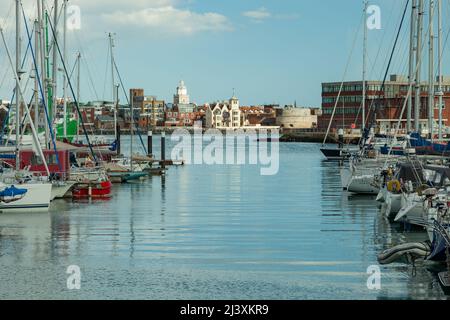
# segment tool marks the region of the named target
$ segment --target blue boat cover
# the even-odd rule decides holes
[[[0,197],[8,197],[21,196],[26,194],[27,193],[27,189],[19,189],[13,186],[12,186],[0,192]]]

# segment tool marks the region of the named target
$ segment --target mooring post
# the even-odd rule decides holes
[[[165,169],[165,162],[166,158],[165,151],[165,132],[164,130],[161,134],[161,163],[162,169]]]
[[[148,157],[152,157],[153,153],[153,135],[152,131],[148,131]]]

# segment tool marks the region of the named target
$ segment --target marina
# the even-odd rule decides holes
[[[281,55],[291,55],[293,51],[280,49],[272,52],[285,67],[272,71],[264,49],[245,61],[245,50],[221,50],[219,45],[214,69],[200,61],[195,72],[180,57],[204,54],[202,45],[191,45],[198,33],[233,33],[234,29],[224,14],[193,11],[169,0],[167,6],[143,1],[131,12],[121,5],[101,8],[94,4],[65,0],[10,1],[0,17],[0,89],[12,98],[0,100],[0,300],[448,300],[450,296],[450,78],[445,76],[449,27],[443,17],[450,4],[441,0],[396,0],[386,29],[381,27],[380,6],[364,1],[358,4],[358,14],[344,19],[354,23],[340,30],[347,35],[354,32],[352,48],[342,34],[342,47],[336,55],[339,66],[346,66],[342,76],[330,65],[317,62],[313,73],[320,74],[320,93],[293,83],[284,72],[292,70]],[[264,6],[254,11],[241,11],[234,19],[247,19],[247,32],[261,32],[263,24],[298,24],[297,18],[269,12]],[[92,29],[92,17],[114,30],[101,33],[81,32],[81,7],[89,12],[87,15]],[[206,314],[211,318],[218,309],[185,303],[180,315]],[[305,100],[321,98],[321,106],[298,106],[296,96]],[[225,72],[216,70],[223,61],[242,61]],[[236,54],[234,58],[220,58],[219,51]],[[309,61],[291,57],[307,70]],[[134,31],[166,28],[166,33]],[[214,36],[202,44],[213,49]],[[155,54],[143,62],[138,54]],[[184,72],[196,76],[177,81]],[[252,69],[273,74],[252,75]],[[289,101],[283,108],[275,99]],[[201,89],[203,104],[196,96]],[[241,315],[233,306],[233,315]],[[234,88],[235,83],[246,90]]]

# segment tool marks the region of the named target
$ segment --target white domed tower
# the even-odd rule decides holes
[[[177,88],[177,92],[174,96],[174,105],[185,104],[190,104],[190,98],[188,94],[187,89],[183,80],[181,80],[178,87]]]

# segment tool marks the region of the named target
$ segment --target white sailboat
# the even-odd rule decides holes
[[[20,149],[19,144],[16,144],[15,156],[16,158],[16,166],[11,175],[6,174],[2,174],[0,184],[0,213],[7,212],[37,212],[48,211],[50,203],[52,184],[47,181],[40,181],[36,179],[27,179],[20,175]],[[23,105],[25,115],[30,125],[33,139],[34,147],[42,160],[49,177],[50,173],[46,161],[28,106],[25,101],[19,75],[21,72],[21,43],[20,39],[21,25],[21,4],[19,0],[16,0],[16,65],[14,65],[11,54],[4,35],[3,29],[0,25],[0,32],[10,65],[13,70],[16,83],[16,93],[15,97],[16,101],[15,106],[16,110],[15,115],[16,141],[20,141],[20,106]]]

